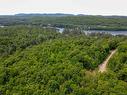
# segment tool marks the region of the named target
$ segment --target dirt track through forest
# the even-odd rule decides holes
[[[106,71],[107,65],[112,56],[116,53],[117,49],[113,50],[112,50],[110,54],[103,63],[99,65],[99,72],[103,73],[104,72]]]

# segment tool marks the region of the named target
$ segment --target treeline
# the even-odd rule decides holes
[[[117,31],[122,30],[127,30],[127,17],[108,16],[107,17],[105,16],[78,16],[80,15],[76,16],[61,16],[63,17],[55,16],[38,16],[34,15],[36,16],[22,15],[18,15],[20,16],[0,16],[0,24],[5,26],[16,25],[22,25],[22,24],[26,25],[30,25],[45,26],[60,27],[65,28],[69,28],[80,27],[87,30],[113,30]]]

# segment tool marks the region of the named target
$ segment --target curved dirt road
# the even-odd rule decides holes
[[[99,72],[103,73],[104,72],[106,71],[106,67],[108,63],[112,56],[116,53],[117,49],[113,50],[112,50],[110,54],[103,63],[99,65]]]

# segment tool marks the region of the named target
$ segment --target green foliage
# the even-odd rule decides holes
[[[58,34],[55,30],[51,29],[46,29],[38,27],[30,26],[32,27],[24,26],[9,26],[11,27],[0,28],[0,55],[6,55],[14,53],[17,50],[24,49],[31,46],[36,45],[43,42],[47,40],[54,39],[57,37],[58,37],[59,33]]]
[[[73,29],[70,33],[66,33],[68,32],[62,34],[58,33],[53,29],[46,29],[38,27],[32,26],[34,27],[22,26],[10,26],[12,27],[7,27],[0,29],[0,54],[2,55],[0,58],[0,92],[4,95],[126,95],[127,93],[127,52],[126,37],[120,37],[116,36],[116,37],[105,35],[98,35],[86,36],[82,31]],[[106,59],[111,50],[118,48],[117,52],[112,58],[108,66],[108,71],[105,73],[100,73],[96,70],[101,63]],[[2,56],[5,55],[5,54],[6,52],[6,56]]]
[[[5,26],[16,25],[28,25],[45,26],[50,26],[48,25],[55,27],[60,27],[69,28],[80,27],[87,30],[112,30],[116,31],[123,30],[127,30],[127,19],[126,17],[114,16],[89,16],[91,15],[87,16],[64,16],[60,17],[56,16],[26,16],[28,15],[24,16],[21,15],[17,16],[0,16],[0,24]]]
[[[118,52],[117,53],[110,61],[109,67],[116,73],[119,80],[123,80],[123,81],[127,82],[127,73],[126,75],[127,71],[127,46],[126,48],[127,44],[127,41],[126,40],[123,42],[121,42],[118,48]]]

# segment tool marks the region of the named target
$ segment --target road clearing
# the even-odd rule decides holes
[[[106,71],[107,67],[107,65],[112,56],[116,53],[117,49],[110,51],[111,52],[109,56],[107,57],[103,63],[99,65],[99,72],[103,73],[104,72]]]

